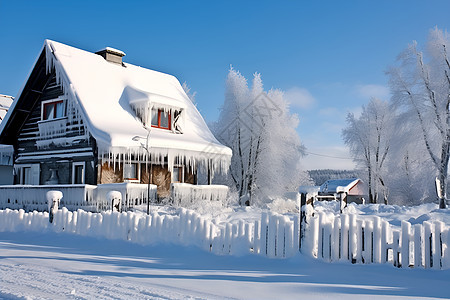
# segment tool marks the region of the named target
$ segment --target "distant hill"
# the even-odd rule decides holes
[[[353,170],[337,170],[325,169],[321,169],[319,170],[312,170],[308,171],[310,177],[314,183],[314,185],[320,186],[321,185],[326,181],[332,179],[356,178],[357,178],[361,177],[360,176],[357,171]]]

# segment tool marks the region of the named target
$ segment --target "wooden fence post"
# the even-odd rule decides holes
[[[349,217],[347,214],[343,214],[342,216],[341,214],[341,232],[340,236],[341,244],[340,242],[341,250],[340,252],[341,254],[340,258],[343,260],[349,260]]]
[[[393,262],[394,266],[399,267],[401,267],[401,264],[399,259],[400,249],[400,234],[398,231],[394,231],[393,234],[393,242],[392,246],[393,254]]]
[[[424,263],[424,268],[429,268],[433,267],[433,256],[432,249],[433,251],[432,244],[432,227],[430,222],[426,221],[424,223],[423,221],[424,231],[424,239],[423,237],[424,245],[424,258],[425,256]]]
[[[422,250],[422,228],[423,228],[422,224],[415,224],[414,227],[414,267],[418,267],[422,266],[422,259],[423,255]]]
[[[332,245],[332,249],[331,253],[332,261],[338,261],[340,257],[340,229],[341,225],[340,222],[340,218],[335,216],[334,219],[334,223],[332,237],[333,235]]]
[[[268,256],[268,226],[269,218],[267,213],[263,213],[261,217],[261,225],[260,230],[261,228],[260,237],[260,253],[266,256]]]
[[[381,259],[382,253],[381,246],[382,242],[381,235],[382,230],[381,225],[381,218],[377,216],[374,217],[373,236],[374,240],[373,247],[373,253],[374,262],[377,263],[381,263]]]
[[[301,252],[302,245],[302,241],[304,237],[305,232],[306,220],[306,196],[308,196],[304,193],[300,193],[300,202],[299,211],[300,215],[299,218],[299,233],[298,237],[299,251]]]
[[[443,223],[439,221],[435,221],[434,224],[435,229],[434,236],[434,244],[433,242],[434,248],[433,267],[437,269],[441,269],[442,267],[442,258],[443,254],[442,243],[442,236],[441,234],[443,230]]]

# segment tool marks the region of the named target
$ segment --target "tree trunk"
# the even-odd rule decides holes
[[[446,145],[443,146],[443,150],[441,160],[441,168],[439,168],[439,176],[438,174],[439,181],[439,185],[437,185],[437,188],[439,188],[438,196],[439,202],[439,207],[440,209],[444,209],[447,207],[446,202],[447,180],[448,171],[449,153],[449,147],[448,142],[445,142]]]

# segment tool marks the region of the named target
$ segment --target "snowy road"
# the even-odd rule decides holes
[[[330,264],[305,258],[299,255],[292,259],[282,260],[250,256],[241,257],[215,256],[197,249],[172,246],[145,247],[121,241],[102,240],[65,234],[41,233],[2,233],[0,235],[0,298],[5,299],[222,299],[230,298],[243,299],[291,299],[305,298],[355,299],[390,298],[401,299],[428,298],[433,299],[450,297],[448,286],[450,278],[450,270],[445,271],[397,269],[389,265],[368,265]]]

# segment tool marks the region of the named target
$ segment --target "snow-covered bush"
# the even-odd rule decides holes
[[[298,213],[298,204],[296,201],[289,199],[280,198],[276,198],[271,202],[267,204],[267,206],[270,210],[272,212],[281,213],[279,214],[294,213]]]

